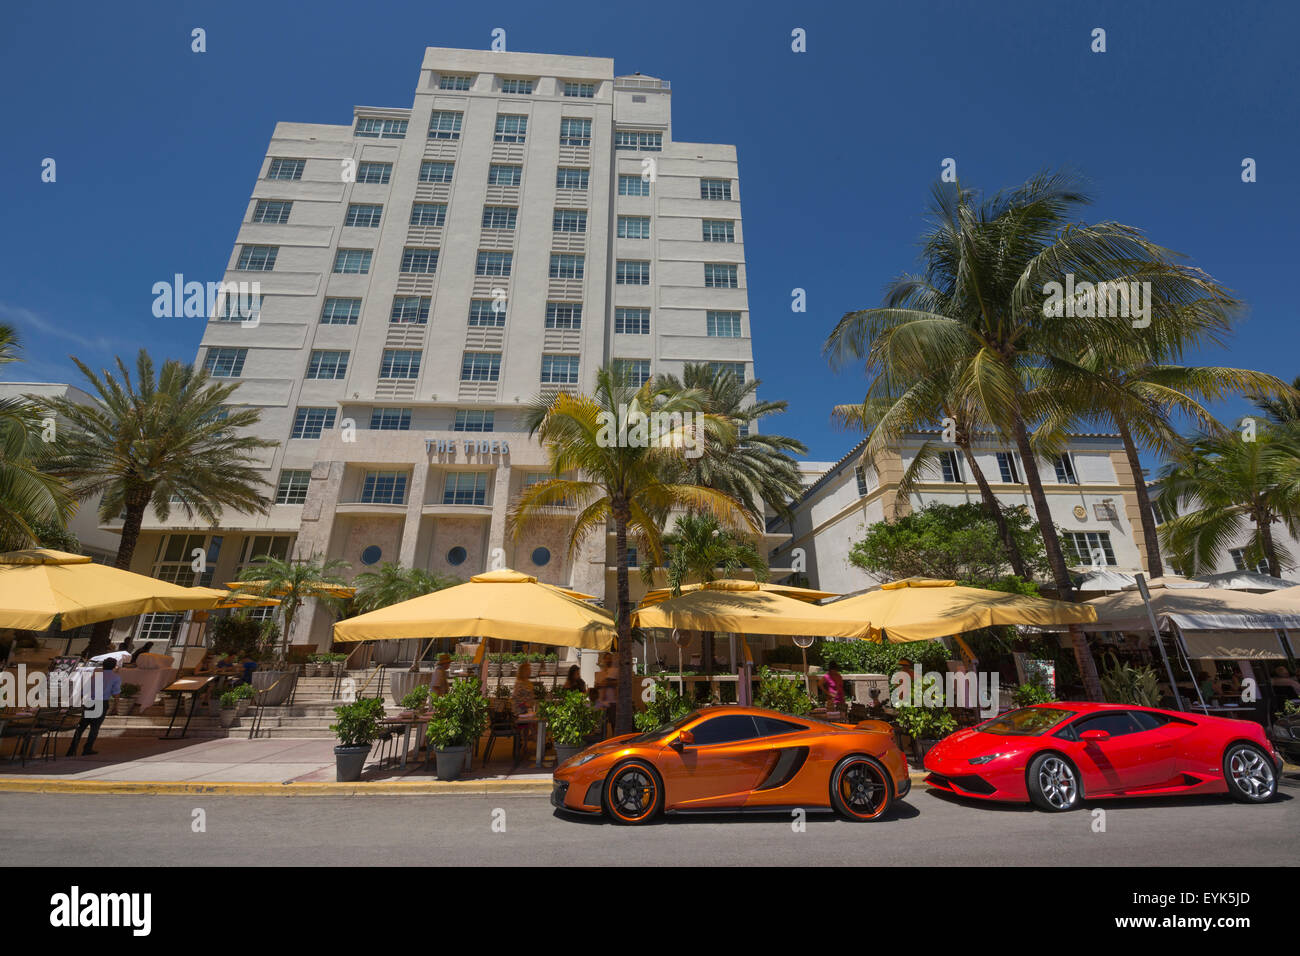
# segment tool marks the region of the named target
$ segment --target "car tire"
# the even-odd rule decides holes
[[[1223,772],[1228,791],[1234,800],[1245,803],[1266,803],[1277,795],[1277,772],[1269,757],[1258,747],[1249,743],[1239,742],[1228,746],[1223,759]]]
[[[642,825],[650,822],[660,813],[664,804],[663,784],[659,774],[647,763],[638,760],[625,762],[614,769],[608,776],[602,789],[602,804],[609,818],[620,825]]]
[[[894,796],[893,783],[888,772],[880,762],[866,755],[851,755],[839,761],[832,772],[830,784],[830,798],[833,807],[843,818],[857,822],[864,822],[880,818],[892,805]]]
[[[1050,812],[1065,812],[1077,809],[1082,805],[1083,795],[1082,782],[1077,768],[1061,754],[1047,751],[1036,756],[1028,765],[1026,785],[1030,799],[1037,808]]]

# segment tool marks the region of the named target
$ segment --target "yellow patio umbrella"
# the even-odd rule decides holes
[[[751,585],[757,583],[759,590],[770,592],[810,603],[824,599],[839,596],[837,592],[828,592],[782,584],[747,581],[740,579],[723,579],[712,583],[719,585],[728,585],[734,580],[743,585]],[[661,602],[674,596],[670,588],[656,588],[647,592],[640,603],[641,607]],[[700,589],[703,585],[696,583],[681,586],[680,590],[683,594]]]
[[[894,642],[911,642],[955,635],[982,627],[1005,625],[1028,625],[1041,627],[1086,623],[1096,620],[1096,611],[1091,605],[1064,602],[1033,596],[962,586],[951,580],[912,578],[884,584],[881,588],[825,605],[827,609],[840,608],[841,613],[854,614],[871,622],[870,639]]]
[[[34,630],[49,629],[57,615],[64,630],[101,621],[147,613],[210,609],[219,602],[213,595],[139,574],[96,563],[90,557],[47,549],[30,549],[0,554],[0,627]]]
[[[759,582],[743,580],[712,581],[675,597],[638,608],[633,615],[633,624],[645,628],[677,628],[705,631],[787,636],[808,635],[826,637],[866,637],[868,630],[868,620],[851,612],[846,613],[834,605],[818,606],[761,587]]]
[[[225,586],[241,594],[256,597],[283,595],[287,592],[282,588],[273,589],[268,596],[265,592],[270,582],[264,580],[244,581],[227,582]],[[343,598],[348,598],[354,596],[356,590],[354,586],[329,582],[311,582],[306,586],[312,592],[312,596],[323,596]]]
[[[215,598],[218,602],[213,609],[231,609],[278,606],[281,602],[276,598],[263,596],[251,593],[205,587],[192,587],[188,589],[197,594],[204,594]]]
[[[445,637],[484,637],[539,644],[606,650],[612,646],[615,634],[614,618],[608,612],[563,593],[563,589],[538,582],[536,578],[507,568],[473,576],[470,581],[336,623],[333,637],[338,642]]]

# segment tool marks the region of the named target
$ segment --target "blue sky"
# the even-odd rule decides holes
[[[820,348],[827,332],[844,311],[876,305],[889,278],[914,266],[923,209],[944,157],[954,157],[962,183],[991,190],[1018,183],[1040,168],[1071,165],[1089,176],[1098,200],[1087,216],[1137,225],[1232,288],[1251,308],[1228,349],[1195,356],[1198,361],[1258,368],[1289,379],[1300,373],[1296,344],[1300,122],[1293,56],[1300,6],[1292,2],[1045,2],[692,3],[354,3],[222,2],[10,3],[0,15],[0,77],[7,92],[6,146],[0,152],[0,319],[20,330],[26,360],[2,373],[9,380],[78,381],[69,353],[98,368],[145,345],[156,356],[194,360],[201,320],[153,318],[151,285],[178,272],[205,280],[221,274],[275,121],[350,123],[353,105],[409,106],[424,46],[487,48],[493,28],[503,27],[510,50],[613,56],[619,73],[639,71],[673,81],[675,138],[738,145],[756,365],[765,397],[789,399],[791,411],[766,427],[802,438],[814,459],[838,459],[856,439],[830,424],[831,405],[862,397],[861,373],[830,374]],[[791,289],[807,289],[808,313],[791,313]],[[208,52],[190,52],[190,29],[207,30]],[[1258,182],[1241,183],[1242,157],[1257,160]],[[1107,30],[1107,53],[1090,52],[1092,28]],[[44,157],[57,160],[57,182],[39,180]],[[807,53],[791,52],[790,33],[807,30]]]

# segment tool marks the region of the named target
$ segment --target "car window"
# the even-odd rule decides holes
[[[802,731],[809,729],[804,725],[765,716],[755,716],[755,720],[758,726],[759,733],[763,736],[774,736]]]
[[[691,729],[696,745],[705,745],[726,743],[755,738],[759,735],[754,719],[748,714],[740,714],[715,717],[705,721]]]
[[[1121,736],[1136,732],[1141,729],[1134,719],[1126,711],[1114,711],[1084,717],[1072,724],[1073,729],[1079,734],[1089,730],[1103,730],[1113,737]]]
[[[1164,715],[1151,711],[1135,710],[1130,712],[1131,716],[1136,720],[1142,730],[1148,730],[1163,726],[1169,722],[1169,718]]]

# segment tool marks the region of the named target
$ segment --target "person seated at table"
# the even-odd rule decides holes
[[[531,666],[529,661],[519,663],[511,698],[516,716],[531,715],[535,707],[536,695],[531,679]]]
[[[1279,690],[1290,690],[1293,696],[1300,696],[1300,684],[1286,666],[1278,664],[1275,668],[1270,682],[1273,688]]]
[[[575,664],[571,666],[568,670],[563,688],[566,692],[575,690],[586,693],[587,689],[585,682],[580,675],[580,666]]]
[[[434,696],[442,696],[448,693],[450,686],[450,679],[449,675],[451,662],[451,655],[442,652],[438,657],[436,666],[431,677],[430,690]]]
[[[598,692],[598,705],[606,712],[609,725],[616,726],[616,707],[618,692],[618,668],[613,654],[605,651],[600,658],[600,667],[596,675],[596,688]]]
[[[1218,688],[1218,696],[1225,698],[1236,698],[1240,696],[1242,681],[1242,673],[1239,667],[1234,665],[1230,676],[1220,680]]]
[[[243,671],[243,682],[251,685],[253,672],[258,669],[258,661],[249,653],[244,655],[241,666]]]
[[[195,676],[202,676],[214,674],[217,669],[216,657],[210,649],[205,653],[203,657],[195,668],[194,673]]]
[[[1214,684],[1204,670],[1197,669],[1196,676],[1197,688],[1203,701],[1208,704],[1218,697],[1215,689]]]

